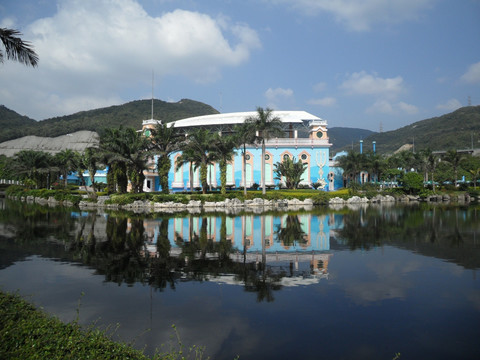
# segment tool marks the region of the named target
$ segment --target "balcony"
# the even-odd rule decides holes
[[[333,145],[330,144],[328,139],[321,139],[299,138],[277,138],[271,139],[266,141],[266,147],[296,147],[294,148],[302,147],[309,147],[313,148],[320,147],[329,147]]]

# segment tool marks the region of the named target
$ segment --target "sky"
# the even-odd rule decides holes
[[[1,0],[0,5],[0,27],[18,29],[22,34],[22,39],[31,42],[40,59],[38,67],[32,68],[7,60],[0,64],[0,103],[17,112],[37,120],[144,99],[155,98],[171,102],[187,98],[209,104],[221,112],[254,111],[258,106],[278,110],[303,110],[328,121],[328,127],[349,127],[381,131],[394,130],[417,121],[445,114],[464,106],[480,104],[480,0],[145,0]]]

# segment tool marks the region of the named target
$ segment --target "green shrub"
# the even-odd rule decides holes
[[[312,197],[312,202],[313,200],[314,205],[327,205],[329,201],[330,197],[331,196],[327,193],[328,192],[320,191]]]
[[[24,186],[20,185],[10,185],[5,191],[6,196],[24,196],[24,194],[27,190]]]
[[[405,173],[402,179],[402,183],[404,191],[411,194],[418,194],[423,188],[423,177],[421,174],[414,172]]]
[[[427,188],[424,189],[423,189],[419,192],[419,196],[424,199],[430,196],[435,195],[435,193],[431,190]]]

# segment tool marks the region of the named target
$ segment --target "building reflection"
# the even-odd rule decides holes
[[[331,257],[329,236],[331,221],[328,215],[316,215],[307,213],[295,214],[285,214],[279,215],[261,215],[247,214],[233,217],[225,215],[192,215],[184,217],[157,219],[144,219],[144,225],[146,237],[145,255],[151,257],[165,256],[159,253],[158,239],[169,239],[169,257],[183,257],[187,263],[200,259],[217,259],[222,256],[237,264],[253,264],[257,270],[268,267],[269,271],[283,275],[277,279],[281,286],[292,286],[313,284],[324,278],[328,278],[328,265]],[[243,281],[236,276],[225,274],[217,274],[209,280],[224,283],[239,284]],[[223,253],[218,249],[228,249],[228,253]]]

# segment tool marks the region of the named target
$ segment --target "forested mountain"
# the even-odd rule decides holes
[[[152,100],[138,100],[121,105],[79,112],[71,115],[47,119],[38,122],[22,116],[4,107],[0,107],[0,123],[2,127],[0,134],[0,142],[29,135],[54,137],[82,130],[87,130],[99,132],[105,128],[122,126],[140,129],[142,125],[142,121],[151,118]],[[187,99],[183,99],[175,103],[154,99],[154,118],[167,122],[190,117],[219,113],[214,108],[203,103]]]
[[[451,113],[417,122],[393,131],[378,133],[363,129],[339,127],[329,128],[329,137],[332,144],[331,150],[333,154],[339,151],[352,149],[352,143],[355,150],[359,151],[359,140],[364,140],[364,151],[372,150],[372,141],[376,141],[376,150],[380,153],[392,153],[405,145],[414,146],[416,151],[427,147],[432,150],[465,149],[473,147],[480,148],[480,106],[471,106],[461,108]],[[122,126],[140,129],[143,120],[151,119],[151,100],[138,100],[121,105],[80,112],[71,115],[47,119],[39,122],[21,115],[0,105],[0,142],[28,135],[32,135],[53,137],[70,133],[81,130],[100,131],[108,127],[117,127]],[[183,99],[176,103],[154,100],[154,118],[168,122],[184,118],[219,113],[212,107],[203,103],[187,99]]]
[[[473,148],[480,148],[480,106],[471,106],[467,107],[463,107],[451,113],[417,122],[393,131],[376,133],[364,139],[364,146],[376,140],[376,148],[379,153],[392,153],[401,147],[406,144],[413,146],[418,150],[429,148],[433,151],[453,149],[470,149],[473,141]]]
[[[340,149],[351,148],[352,143],[358,143],[358,141],[376,133],[370,130],[354,128],[338,127],[333,127],[328,129],[328,134],[331,145],[332,143],[331,151],[336,152]]]
[[[26,116],[23,116],[8,108],[0,104],[0,129],[2,129],[1,135],[6,130],[19,128],[31,125],[35,125],[36,121]]]

